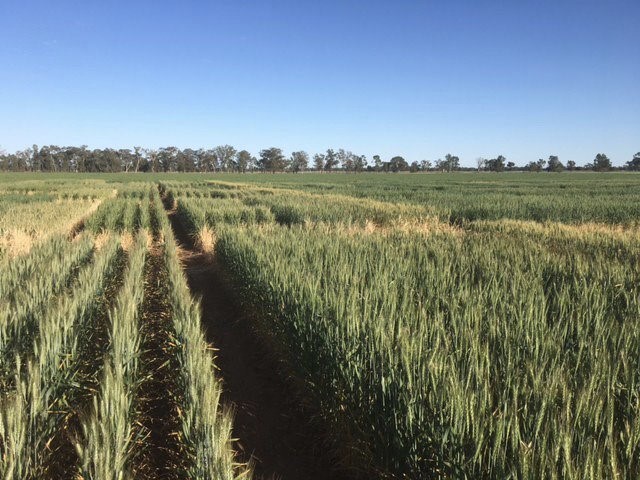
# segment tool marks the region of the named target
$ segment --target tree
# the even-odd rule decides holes
[[[200,151],[199,159],[199,163],[200,171],[205,172],[215,172],[217,166],[216,162],[216,158],[212,149],[209,149]]]
[[[633,156],[632,160],[629,161],[625,164],[627,165],[627,169],[633,171],[640,171],[640,151]]]
[[[460,159],[454,155],[447,153],[444,157],[443,161],[440,157],[436,162],[436,169],[438,170],[450,172],[454,170],[458,170],[460,167]]]
[[[0,170],[4,171],[8,171],[12,170],[12,163],[10,157],[4,149],[0,148]]]
[[[327,149],[325,156],[325,162],[324,169],[327,171],[331,171],[339,162],[337,155],[333,149]]]
[[[78,172],[87,172],[87,159],[90,153],[87,145],[82,145],[75,149],[75,170]]]
[[[35,171],[41,171],[42,167],[41,162],[41,157],[40,157],[38,145],[34,144],[32,148],[32,170]]]
[[[406,161],[403,157],[399,156],[395,156],[390,160],[389,165],[390,170],[394,172],[403,171],[407,170],[409,167],[408,163]]]
[[[15,161],[12,166],[13,171],[26,171],[28,168],[29,161],[31,157],[30,149],[27,148],[26,150],[16,152],[15,157]]]
[[[449,172],[453,171],[454,170],[458,170],[460,167],[460,160],[456,155],[452,155],[448,153],[444,156],[445,164],[445,169]]]
[[[272,148],[261,150],[260,155],[259,164],[262,170],[274,173],[277,171],[283,171],[287,165],[287,161],[281,149],[274,147],[270,147]]]
[[[152,173],[158,171],[158,164],[159,166],[158,157],[158,151],[155,149],[151,149],[147,150],[149,169],[150,167]]]
[[[412,173],[418,172],[420,169],[419,163],[417,161],[413,161],[410,165],[409,167],[409,171]]]
[[[0,148],[0,170],[5,171],[10,171],[12,163],[11,162],[10,157],[5,150],[4,150]]]
[[[348,154],[344,149],[340,148],[336,153],[336,158],[337,164],[339,164],[343,170],[348,171],[350,170],[352,166],[350,163],[349,155]]]
[[[315,154],[313,158],[314,160],[314,169],[321,172],[323,170],[325,162],[325,156],[326,155],[318,153],[320,154]]]
[[[516,165],[515,164],[513,161],[509,161],[508,163],[507,161],[506,168],[509,172],[510,171],[514,169]]]
[[[365,155],[356,155],[354,158],[354,168],[356,172],[362,172],[367,166],[367,159]]]
[[[432,166],[432,162],[428,160],[422,160],[420,163],[420,169],[425,172],[430,170]]]
[[[567,169],[570,171],[572,171],[576,169],[576,165],[575,161],[571,160],[570,160],[568,161],[567,162]]]
[[[477,171],[478,173],[483,169],[485,168],[487,161],[486,159],[482,157],[477,157],[479,158],[476,158]]]
[[[54,171],[54,163],[49,146],[44,146],[40,148],[39,156],[41,163],[41,170],[45,172],[50,172]]]
[[[593,164],[593,170],[596,171],[601,172],[610,170],[612,166],[610,159],[603,153],[598,153],[595,158]]]
[[[183,150],[178,150],[177,155],[177,170],[180,172],[191,172],[195,171],[196,165],[196,152],[188,147],[187,149]]]
[[[217,164],[218,164],[220,169],[225,172],[233,171],[235,166],[234,161],[236,153],[236,149],[229,145],[222,145],[214,148],[213,150],[213,154]]]
[[[496,172],[500,172],[504,171],[506,158],[504,156],[500,155],[498,157],[493,159],[487,160],[486,164],[488,169],[491,171]]]
[[[342,149],[339,149],[337,156],[342,168],[347,172],[355,170],[355,155],[350,151],[346,151]]]
[[[291,158],[289,163],[291,171],[295,173],[302,172],[308,168],[309,156],[305,151],[296,151],[291,154]]]
[[[540,172],[541,170],[540,162],[532,161],[528,163],[525,168],[531,172]]]
[[[374,170],[378,172],[382,170],[382,163],[383,163],[380,156],[379,155],[375,155],[371,158],[373,158],[374,164]]]
[[[552,172],[560,172],[565,169],[564,168],[563,164],[560,162],[558,156],[552,155],[551,155],[547,163],[547,171]]]
[[[242,150],[237,152],[235,161],[238,169],[241,173],[245,173],[248,168],[252,162],[252,157],[250,153],[246,150]]]
[[[117,153],[120,159],[121,165],[126,173],[133,167],[134,163],[134,158],[132,153],[130,149],[118,149]]]
[[[58,153],[57,158],[58,156],[58,162],[60,171],[66,172],[70,172],[72,167],[73,159],[72,158],[71,147],[62,147]]]
[[[172,145],[168,147],[164,147],[159,149],[158,154],[158,161],[161,168],[163,172],[172,172],[177,170],[177,153],[178,149]]]
[[[120,158],[117,151],[111,148],[107,148],[102,151],[102,157],[101,159],[102,163],[101,168],[106,172],[117,172],[121,171],[121,163]],[[170,168],[171,164],[171,156],[173,155],[175,147],[169,147],[160,150],[164,150],[165,157],[165,167]]]
[[[138,172],[140,168],[142,159],[143,157],[143,151],[142,147],[138,146],[135,146],[134,149],[133,153],[134,161],[134,172]]]

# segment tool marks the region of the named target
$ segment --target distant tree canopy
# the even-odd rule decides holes
[[[381,157],[379,155],[375,155],[372,157],[374,164],[374,170],[379,172],[380,171],[382,170],[383,164]]]
[[[633,158],[629,161],[625,164],[629,170],[636,171],[640,171],[640,152],[634,154]]]
[[[213,154],[216,162],[219,167],[219,169],[225,172],[234,171],[236,166],[234,162],[236,159],[236,149],[229,145],[224,145],[213,148]]]
[[[315,170],[320,171],[322,171],[324,167],[325,162],[325,158],[324,154],[318,153],[320,154],[315,154],[313,158],[314,162],[314,166]]]
[[[547,165],[547,170],[550,172],[560,172],[564,170],[564,166],[560,161],[558,156],[552,155],[548,158]]]
[[[293,152],[287,157],[280,148],[274,147],[261,150],[257,160],[248,150],[238,150],[230,145],[222,145],[209,149],[180,148],[169,146],[153,149],[136,146],[132,149],[122,148],[89,149],[87,145],[62,147],[54,145],[34,146],[12,153],[0,151],[0,171],[67,172],[236,172],[244,173],[254,171],[299,173],[311,169],[322,172],[342,171],[351,172],[373,171],[378,172],[427,172],[432,171],[449,172],[461,170],[486,170],[496,172],[508,171],[559,172],[566,169],[557,156],[551,155],[548,160],[540,159],[519,167],[501,155],[491,159],[476,158],[476,167],[461,167],[459,157],[450,153],[445,154],[444,159],[432,160],[409,161],[399,154],[386,160],[377,154],[372,156],[371,163],[366,157],[344,149],[328,149],[324,152],[311,155],[302,150]],[[622,167],[614,167],[605,153],[598,153],[593,162],[580,167],[573,160],[567,161],[566,170],[586,170],[605,171],[622,168],[632,171],[640,171],[640,151]]]
[[[287,161],[280,148],[273,147],[260,151],[260,159],[258,160],[258,164],[261,170],[273,173],[284,170],[287,165]]]
[[[392,172],[405,171],[409,169],[409,166],[406,160],[401,156],[395,156],[390,160],[389,165],[389,167]]]
[[[236,164],[238,171],[244,173],[249,169],[253,170],[255,168],[256,160],[247,150],[242,150],[236,154]]]
[[[498,155],[495,159],[486,160],[485,164],[487,169],[494,172],[500,172],[504,171],[505,167],[505,162],[506,158],[502,155]]]
[[[326,153],[324,156],[325,163],[324,166],[324,170],[326,171],[330,171],[334,169],[334,167],[338,165],[339,163],[338,155],[336,153],[333,149],[327,149]]]
[[[593,170],[601,172],[611,170],[612,166],[610,159],[603,153],[598,153],[595,158],[593,164]]]
[[[444,160],[439,158],[435,163],[436,169],[438,170],[451,172],[460,168],[459,161],[459,157],[451,154],[447,153]]]
[[[304,151],[298,151],[292,153],[289,162],[289,167],[291,171],[296,172],[302,172],[308,168],[309,159],[309,155]]]

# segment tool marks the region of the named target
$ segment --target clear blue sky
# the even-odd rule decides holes
[[[619,166],[640,149],[640,1],[481,1],[244,1],[193,1],[1,0],[0,11],[0,147],[12,152],[34,144],[88,145],[92,148],[146,146],[210,147],[227,143],[256,153],[264,147],[279,146],[287,153],[301,148],[312,154],[330,147],[350,149],[359,154],[402,155],[409,161],[441,158],[448,152],[459,155],[464,165],[474,165],[476,156],[492,157],[501,154],[519,164],[554,154],[582,165],[603,151]]]

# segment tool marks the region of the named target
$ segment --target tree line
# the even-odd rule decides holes
[[[40,147],[34,145],[30,148],[11,153],[0,151],[0,171],[64,172],[290,172],[302,172],[307,170],[323,172],[339,171],[352,172],[371,171],[375,172],[484,171],[500,172],[504,171],[557,172],[565,170],[591,170],[595,171],[626,170],[640,171],[640,152],[636,153],[623,167],[614,167],[605,153],[598,153],[592,162],[579,166],[572,159],[564,163],[555,155],[519,166],[500,155],[490,159],[476,158],[476,167],[462,167],[458,156],[449,153],[435,161],[425,160],[408,163],[402,156],[395,156],[386,161],[376,154],[369,161],[366,156],[342,149],[328,149],[311,157],[306,151],[294,151],[287,157],[280,148],[273,147],[261,150],[257,158],[246,150],[239,150],[229,145],[221,145],[211,149],[181,149],[172,146],[155,149],[136,147],[132,149],[88,149],[86,145],[78,147],[62,147],[50,145]]]

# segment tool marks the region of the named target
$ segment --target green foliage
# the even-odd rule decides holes
[[[631,173],[611,173],[595,175],[591,173],[575,173],[559,175],[520,173],[474,173],[432,174],[383,176],[374,174],[363,174],[358,176],[313,174],[297,175],[262,175],[225,177],[225,181],[249,182],[255,186],[266,186],[292,190],[297,194],[300,190],[321,195],[338,195],[378,200],[390,204],[400,203],[421,206],[437,214],[442,221],[451,222],[509,219],[562,222],[576,224],[587,222],[633,225],[640,219],[640,177]],[[217,181],[213,185],[217,190],[223,182]],[[327,208],[321,202],[319,208]]]
[[[226,229],[218,233],[218,251],[261,306],[274,314],[272,326],[297,362],[326,412],[339,425],[348,425],[383,468],[416,476],[436,469],[454,475],[530,478],[631,477],[638,474],[638,408],[640,327],[632,320],[639,314],[636,262],[614,262],[602,255],[589,262],[569,255],[559,258],[524,237],[514,245],[513,239],[495,240],[489,235],[462,240],[446,237],[396,236],[393,243],[377,236],[344,237],[323,232],[281,231],[269,234],[258,231]],[[561,459],[554,458],[557,451],[564,452]]]
[[[64,237],[55,237],[35,250],[29,255],[16,259],[0,276],[0,291],[4,300],[0,307],[0,386],[7,388],[13,380],[14,359],[16,355],[22,356],[32,347],[34,339],[38,337],[40,325],[50,309],[56,307],[55,298],[71,285],[83,266],[93,258],[93,242],[90,237],[84,236],[77,243],[69,243]],[[48,271],[46,275],[41,274],[42,263],[46,260],[48,264]]]
[[[640,374],[640,292],[638,288],[640,249],[635,230],[615,230],[602,225],[567,226],[562,224],[506,221],[465,222],[462,229],[448,229],[434,222],[409,222],[425,212],[408,210],[403,222],[394,221],[397,205],[372,203],[376,208],[362,209],[357,221],[350,217],[349,198],[274,191],[266,196],[247,186],[232,200],[185,200],[175,191],[181,216],[195,235],[209,218],[220,218],[220,210],[271,205],[276,221],[261,227],[235,222],[213,222],[217,237],[216,250],[242,288],[251,307],[263,312],[265,327],[277,340],[339,437],[350,439],[352,449],[380,470],[416,478],[434,474],[449,478],[632,478],[640,474]],[[278,222],[278,208],[292,208],[304,221]],[[369,224],[389,227],[368,229]]]
[[[281,149],[274,147],[266,149],[260,151],[260,159],[258,160],[258,164],[259,168],[265,171],[269,172],[273,172],[282,171],[286,168],[287,164],[287,160],[284,155]]]
[[[627,169],[629,170],[636,171],[640,171],[640,152],[639,152],[635,154],[634,154],[632,159],[626,163]]]
[[[16,357],[15,380],[15,391],[5,392],[8,409],[14,411],[19,408],[24,408],[26,413],[21,415],[19,421],[8,420],[8,416],[4,411],[0,418],[5,422],[0,428],[3,435],[1,443],[3,450],[0,459],[0,472],[6,478],[41,478],[44,472],[44,462],[47,457],[46,446],[57,430],[65,412],[65,406],[69,399],[64,393],[72,384],[78,363],[79,341],[83,323],[87,324],[92,316],[96,315],[102,289],[116,262],[119,241],[114,236],[101,250],[90,267],[82,270],[70,295],[63,297],[38,316],[39,334],[33,341],[32,351],[27,355],[26,368],[20,357]],[[9,453],[7,449],[10,444],[23,450]],[[16,442],[10,439],[22,438],[23,434],[18,432],[25,432],[24,441]],[[19,472],[27,471],[27,476],[18,476]],[[19,467],[13,464],[14,460],[22,462]]]
[[[156,176],[167,207],[176,206],[176,216],[195,238],[206,229],[215,232],[215,253],[227,266],[250,308],[261,313],[261,328],[275,340],[344,448],[376,472],[419,478],[635,478],[640,476],[640,245],[638,237],[640,195],[635,174],[472,174],[326,175]],[[0,258],[0,476],[7,479],[42,478],[49,451],[46,447],[63,423],[84,380],[77,375],[99,310],[105,306],[105,286],[121,264],[123,246],[137,231],[123,285],[110,312],[109,341],[99,387],[81,420],[83,433],[75,440],[83,478],[128,478],[135,449],[132,409],[139,377],[139,307],[145,287],[143,271],[147,249],[145,228],[152,233],[154,250],[162,253],[176,359],[176,392],[171,392],[179,402],[189,478],[241,478],[251,473],[234,463],[230,412],[220,409],[220,387],[200,325],[200,306],[189,294],[171,229],[156,186],[109,175],[98,181],[79,175],[77,184],[53,175],[48,186],[38,179],[0,183],[0,225],[19,226],[19,214],[35,245],[21,256]],[[56,229],[28,230],[39,221],[78,221],[98,199],[103,202],[75,239],[50,234]],[[97,244],[90,233],[101,233]],[[329,151],[329,160],[342,154]]]
[[[129,266],[122,289],[119,293],[114,307],[109,316],[111,321],[110,336],[110,354],[104,364],[100,396],[93,396],[93,408],[91,416],[83,423],[83,440],[75,444],[80,458],[80,470],[83,479],[105,480],[109,479],[118,480],[129,478],[128,461],[132,454],[132,412],[138,379],[138,359],[141,340],[137,323],[139,307],[142,301],[144,289],[144,267],[148,238],[146,232],[142,231],[138,234],[135,245],[131,254]]]
[[[109,232],[114,231],[120,233],[129,232],[133,232],[137,229],[146,227],[147,215],[142,211],[146,209],[143,205],[142,200],[134,201],[126,197],[114,199],[102,203],[95,213],[85,223],[85,228],[94,233]]]
[[[612,166],[611,162],[607,155],[603,153],[598,153],[595,158],[593,162],[593,170],[599,172],[604,172],[610,170]]]

